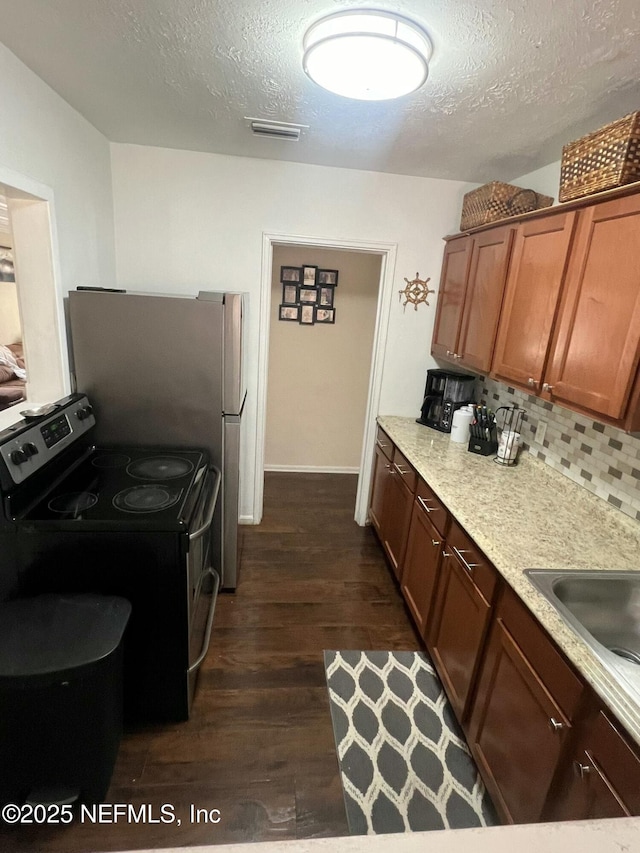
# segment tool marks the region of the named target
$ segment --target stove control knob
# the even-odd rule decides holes
[[[77,418],[81,421],[86,419],[91,416],[93,410],[91,405],[87,405],[78,409],[76,413]]]
[[[29,458],[35,455],[39,452],[36,445],[30,442],[28,442],[22,446],[22,450]]]
[[[27,461],[29,457],[24,449],[20,448],[11,452],[10,456],[11,462],[15,465],[20,465]]]

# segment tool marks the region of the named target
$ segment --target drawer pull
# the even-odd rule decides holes
[[[453,550],[458,557],[462,563],[464,567],[468,572],[472,573],[473,569],[479,565],[479,564],[468,563],[463,554],[471,552],[463,549],[459,549],[453,545]]]
[[[564,730],[565,726],[563,722],[557,720],[552,716],[549,721],[549,726],[554,732],[558,732]]]
[[[446,550],[443,550],[442,553],[443,558],[447,558],[451,556]]]
[[[584,780],[586,776],[592,771],[592,767],[588,764],[584,764],[577,760],[573,762],[575,775]]]
[[[430,508],[427,504],[425,499],[418,495],[417,499],[419,503],[426,512],[429,513],[434,512],[438,510],[438,507],[436,507]]]
[[[542,387],[543,391],[547,392],[551,392],[553,390],[553,386],[545,382]]]
[[[432,539],[432,545],[435,547],[439,546],[441,544],[439,541]]]

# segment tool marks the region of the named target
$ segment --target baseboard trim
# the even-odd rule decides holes
[[[268,472],[299,473],[316,473],[359,474],[360,468],[356,467],[332,466],[303,466],[281,465],[265,465],[264,470]]]

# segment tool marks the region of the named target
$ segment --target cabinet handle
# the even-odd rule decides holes
[[[443,558],[447,558],[451,556],[446,550],[443,550],[442,553]]]
[[[432,508],[431,508],[427,505],[426,500],[421,497],[422,496],[417,496],[417,499],[419,503],[426,512],[429,513],[437,511],[438,507]]]
[[[439,541],[432,539],[432,545],[435,547],[439,546],[441,544]]]
[[[546,392],[550,392],[553,390],[553,386],[545,382],[544,384],[543,382],[542,390]]]
[[[447,350],[446,353],[447,357],[448,356],[454,355],[454,354],[451,350]]]
[[[589,764],[584,764],[577,760],[576,759],[573,763],[575,775],[581,779],[583,779],[593,770]]]
[[[462,355],[454,353],[454,359],[461,359],[462,357]]]
[[[549,721],[549,725],[551,729],[555,732],[559,732],[565,728],[565,724],[562,722],[557,720],[552,716]]]
[[[382,442],[379,440],[375,443],[382,449],[389,447],[390,446],[386,443]]]
[[[480,564],[472,564],[467,562],[463,555],[463,554],[467,553],[471,553],[467,550],[459,549],[453,545],[453,550],[458,557],[462,563],[464,567],[468,572],[472,573],[473,569]]]
[[[531,387],[536,387],[537,385],[537,381],[533,378],[529,378],[527,381],[527,385]]]
[[[405,475],[411,474],[411,471],[403,469],[403,468],[398,465],[396,465],[396,468],[400,474]]]

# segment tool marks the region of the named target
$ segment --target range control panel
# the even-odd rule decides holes
[[[47,415],[28,417],[14,426],[4,430],[0,435],[0,459],[2,463],[1,477],[4,488],[22,483],[95,425],[95,419],[92,408],[86,396],[75,394],[56,403]]]

